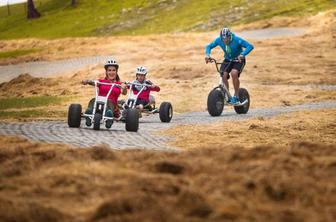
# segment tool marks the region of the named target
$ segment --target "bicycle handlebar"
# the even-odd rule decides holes
[[[211,63],[215,62],[215,65],[218,72],[221,73],[220,70],[221,69],[217,66],[222,64],[226,61],[218,62],[217,61],[215,58],[209,57],[209,62]],[[240,62],[240,60],[236,58],[233,59],[228,62],[229,64],[233,62]]]
[[[225,62],[226,61],[221,62],[217,62],[217,60],[215,58],[209,57],[210,61],[209,60],[210,63],[214,62],[218,64],[221,64]],[[229,63],[232,62],[239,62],[241,61],[237,58],[235,58],[231,60],[230,59]]]

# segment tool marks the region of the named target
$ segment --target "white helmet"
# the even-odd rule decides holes
[[[220,31],[220,36],[221,40],[223,40],[229,37],[231,37],[232,34],[229,28],[225,27]]]
[[[146,75],[147,73],[147,69],[145,67],[141,66],[140,66],[136,68],[136,74],[141,74]]]
[[[104,63],[104,67],[106,70],[108,66],[115,66],[118,70],[119,66],[119,65],[116,60],[112,59],[111,60],[107,60],[105,64]]]

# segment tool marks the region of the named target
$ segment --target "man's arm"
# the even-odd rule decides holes
[[[211,49],[217,46],[218,46],[218,38],[220,37],[217,38],[212,42],[208,45],[206,46],[205,51],[206,56],[205,57],[205,61],[207,64],[210,60],[210,57]]]
[[[205,51],[206,57],[210,57],[211,51],[211,49],[217,46],[218,44],[217,39],[214,40],[214,41],[209,44],[205,47]]]
[[[240,44],[246,49],[240,54],[243,55],[245,57],[247,55],[254,49],[253,45],[243,39],[240,39]]]

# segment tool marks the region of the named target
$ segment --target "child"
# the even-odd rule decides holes
[[[145,67],[141,66],[140,66],[136,68],[136,80],[132,82],[134,83],[151,85],[152,86],[146,86],[145,88],[138,97],[138,99],[136,103],[136,108],[137,108],[141,111],[139,112],[143,111],[144,107],[148,106],[150,102],[149,96],[150,98],[150,92],[153,91],[159,92],[160,91],[160,87],[152,84],[150,81],[146,80],[147,70]],[[141,90],[141,86],[133,85],[132,89],[130,90],[133,90],[134,94],[139,94],[137,93]]]
[[[117,103],[118,98],[121,93],[125,95],[127,92],[127,88],[125,84],[120,82],[120,79],[118,73],[118,69],[119,67],[118,62],[112,59],[107,61],[104,66],[105,70],[105,78],[97,80],[100,82],[105,83],[113,83],[118,84],[122,87],[114,87],[110,95],[109,95],[106,113],[106,116],[111,117],[119,118],[120,116],[120,112]],[[106,96],[109,91],[111,87],[112,86],[106,85],[99,85],[98,95],[101,96]],[[92,114],[93,112],[93,108],[95,100],[95,98],[94,98],[90,100],[88,107],[85,113],[88,114]],[[87,84],[94,85],[93,81],[88,80],[84,80],[83,79],[82,84],[86,85]],[[106,123],[106,128],[110,128],[112,126],[113,122],[112,120],[107,120]],[[90,118],[86,118],[86,125],[89,126],[92,124]]]

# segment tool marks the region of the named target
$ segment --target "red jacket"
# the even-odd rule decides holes
[[[138,99],[148,102],[149,102],[149,100],[150,92],[153,91],[159,92],[160,91],[160,87],[156,86],[152,87],[145,87],[145,88],[138,97]],[[138,90],[136,86],[133,86],[132,88],[132,92],[133,91],[136,96],[140,90],[140,89]],[[145,81],[146,84],[150,83],[148,82],[150,81]]]
[[[108,99],[109,99],[116,107],[118,98],[121,93],[121,89],[118,87],[114,87]],[[109,91],[112,86],[104,85],[98,85],[99,89],[98,94],[100,96],[105,96],[107,95]],[[122,83],[119,81],[111,82],[111,81],[104,78],[105,79],[101,79],[97,80],[100,82],[107,83],[113,83],[121,85],[120,84]]]

